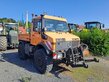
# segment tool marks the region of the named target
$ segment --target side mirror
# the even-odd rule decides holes
[[[46,31],[45,30],[45,28],[42,28],[42,32]]]
[[[102,27],[104,28],[105,26],[103,23]]]
[[[69,28],[68,32],[71,33],[71,28],[69,24],[68,26],[68,30]]]
[[[71,33],[71,29],[70,28],[68,32]]]
[[[48,36],[43,33],[41,35],[42,39],[43,39],[47,40]]]
[[[41,28],[35,28],[35,32],[36,31],[40,33],[41,32]]]
[[[48,36],[45,34],[44,33],[46,29],[44,28],[42,28],[41,33],[42,40],[43,39],[47,40]]]
[[[41,28],[38,28],[38,32],[41,32]]]

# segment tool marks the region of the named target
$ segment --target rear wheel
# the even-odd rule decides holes
[[[42,49],[38,49],[40,50],[36,50],[36,52],[34,54],[34,62],[35,66],[41,74],[43,74],[52,70],[53,65],[52,60],[52,58],[47,56],[46,52]]]
[[[7,40],[6,36],[0,36],[0,50],[4,50],[3,51],[7,50]]]
[[[18,48],[18,52],[19,58],[23,60],[27,59],[27,55],[25,53],[25,43],[24,42],[20,42]]]

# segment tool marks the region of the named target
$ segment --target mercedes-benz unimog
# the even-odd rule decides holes
[[[56,63],[57,62],[61,61],[61,62],[66,64],[67,66],[70,65],[72,66],[77,64],[81,61],[83,66],[88,67],[85,63],[83,55],[83,49],[80,43],[80,38],[77,36],[69,33],[69,29],[68,27],[67,20],[65,18],[53,16],[45,15],[41,15],[39,16],[33,16],[32,22],[32,26],[30,32],[28,33],[23,34],[19,34],[19,45],[18,49],[19,57],[24,60],[24,59],[28,59],[26,58],[33,56],[34,60],[35,67],[39,70],[39,72],[43,74],[44,73],[48,71],[51,71],[54,66]]]

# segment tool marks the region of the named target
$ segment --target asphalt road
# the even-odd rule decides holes
[[[9,50],[1,52],[0,53],[0,82],[24,82],[24,80],[28,80],[25,82],[73,82],[73,79],[70,77],[62,74],[61,72],[62,72],[67,69],[64,68],[61,68],[52,72],[53,73],[47,73],[42,75],[40,74],[39,73],[35,68],[33,64],[33,63],[32,59],[29,59],[25,61],[19,59],[18,55],[17,50]]]

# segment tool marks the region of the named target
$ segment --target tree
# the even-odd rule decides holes
[[[15,20],[11,18],[0,18],[0,22],[7,23],[16,23],[16,20]]]

